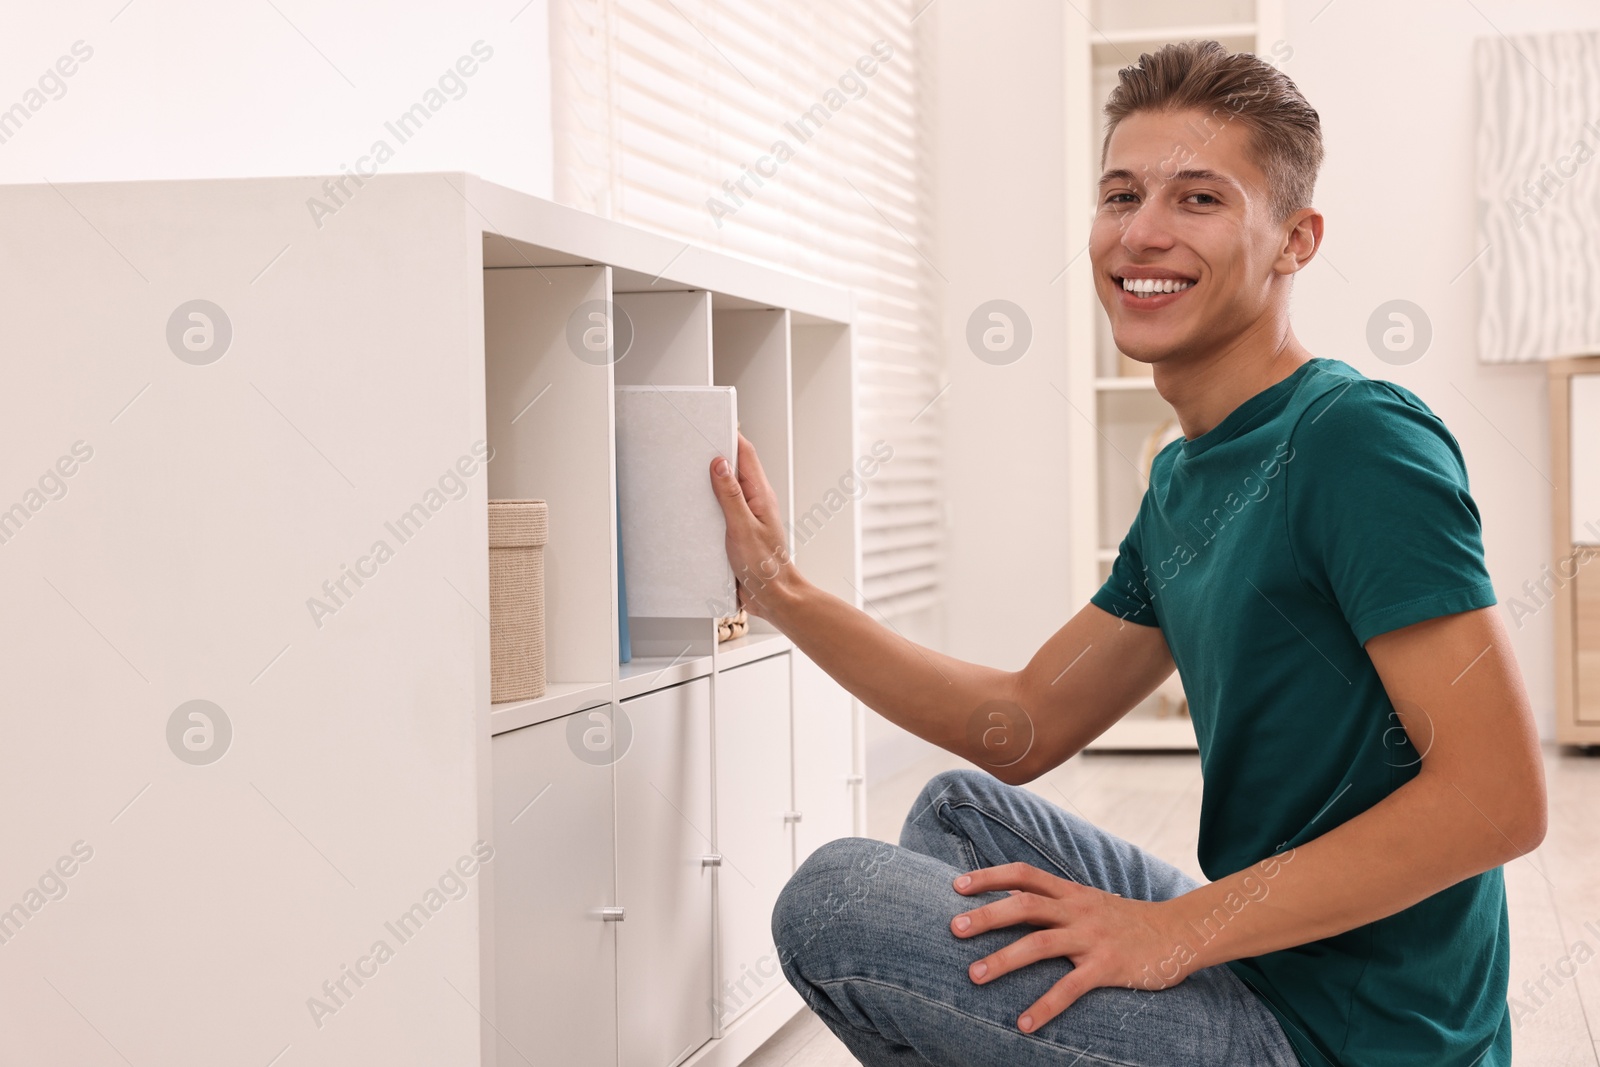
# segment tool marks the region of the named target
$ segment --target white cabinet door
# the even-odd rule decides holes
[[[855,713],[853,697],[804,655],[795,650],[793,656],[795,802],[804,817],[796,826],[796,865],[804,862],[816,848],[827,841],[856,834],[854,814],[858,789],[855,749]]]
[[[632,729],[631,741],[616,763],[618,902],[626,912],[617,929],[619,1059],[622,1067],[667,1067],[682,1060],[712,1036],[712,868],[702,862],[711,852],[710,678],[702,678],[621,702]],[[545,1063],[569,1062],[547,1057]]]
[[[792,873],[793,851],[785,814],[791,810],[790,656],[784,653],[724,671],[719,676],[715,713],[717,842],[722,861],[718,876],[719,952],[721,979],[716,1008],[724,1025],[783,982],[769,928],[776,897]]]
[[[608,1066],[616,1063],[615,923],[603,921],[602,909],[614,904],[612,768],[580,760],[568,745],[568,720],[558,719],[495,736],[492,741],[494,808],[494,859],[497,1061],[503,1065],[530,1061]]]

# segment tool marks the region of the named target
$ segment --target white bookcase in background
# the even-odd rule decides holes
[[[605,225],[626,238],[608,251],[594,219],[595,241],[588,246],[534,247],[486,234],[484,300],[490,445],[518,462],[490,470],[491,497],[545,496],[553,532],[546,550],[547,610],[549,693],[541,699],[491,707],[496,840],[515,855],[544,857],[534,867],[502,866],[495,912],[515,918],[495,940],[500,1063],[535,1048],[561,1062],[644,1067],[734,1065],[798,1010],[800,1002],[779,971],[769,925],[776,896],[797,865],[822,841],[858,832],[863,814],[859,712],[853,700],[769,625],[754,617],[744,638],[718,645],[713,619],[642,617],[632,610],[645,600],[640,574],[626,573],[631,659],[620,663],[615,477],[630,458],[619,449],[617,389],[658,387],[669,405],[673,387],[733,386],[741,432],[756,446],[787,530],[798,490],[809,503],[849,468],[855,454],[848,294],[718,257],[714,272],[661,260],[668,274],[651,277],[654,251],[629,256],[626,244],[646,236]],[[612,764],[583,770],[612,784],[611,818],[585,811],[596,837],[584,860],[610,870],[614,879],[563,880],[546,839],[597,784],[550,772],[551,756],[574,760],[572,738],[592,729],[623,752]],[[810,574],[853,603],[859,552],[854,509],[840,513],[794,554]],[[575,357],[573,322],[596,323],[604,339],[611,306],[611,349]],[[667,502],[660,517],[632,516],[623,529],[663,537],[679,502]],[[524,921],[532,915],[561,926],[575,956],[552,956],[541,925]],[[706,464],[691,435],[695,471]],[[535,795],[544,812],[521,813]]]
[[[1137,363],[1118,353],[1094,288],[1088,253],[1084,250],[1067,273],[1068,303],[1069,398],[1077,411],[1069,432],[1074,502],[1071,530],[1073,602],[1083,603],[1108,577],[1118,544],[1133,521],[1145,487],[1139,464],[1146,438],[1174,414]],[[1104,121],[1101,107],[1116,83],[1118,70],[1168,42],[1213,38],[1234,51],[1251,51],[1272,60],[1275,44],[1284,40],[1281,0],[1161,0],[1133,5],[1107,0],[1094,0],[1084,19],[1067,16],[1065,69],[1068,221],[1068,247],[1076,252],[1087,247],[1095,204]],[[1194,749],[1194,730],[1187,716],[1157,715],[1159,700],[1154,695],[1089,746],[1094,749]],[[1172,696],[1182,695],[1175,678],[1165,689]]]

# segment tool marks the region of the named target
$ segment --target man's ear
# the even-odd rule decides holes
[[[1321,243],[1323,235],[1324,217],[1313,208],[1303,208],[1291,215],[1285,222],[1283,243],[1273,269],[1279,274],[1290,275],[1296,273],[1305,267],[1315,255]]]

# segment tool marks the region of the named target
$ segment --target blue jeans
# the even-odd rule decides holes
[[[902,829],[899,846],[862,838],[843,838],[822,846],[803,863],[781,892],[771,927],[784,973],[793,986],[861,1063],[874,1067],[1174,1067],[1294,1067],[1299,1063],[1269,1007],[1225,966],[1207,968],[1166,990],[1096,988],[1032,1034],[1020,1032],[1015,1020],[1073,966],[1066,958],[1043,960],[979,986],[968,977],[967,966],[1037,927],[1016,926],[959,940],[949,929],[955,915],[1006,895],[1000,891],[963,897],[951,885],[957,874],[1019,860],[1073,881],[1132,898],[1165,900],[1198,885],[1175,867],[1018,787],[1008,786],[979,770],[941,772],[928,782]]]

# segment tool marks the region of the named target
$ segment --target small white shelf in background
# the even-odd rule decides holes
[[[1068,369],[1065,396],[1082,417],[1067,420],[1072,483],[1078,487],[1069,525],[1073,600],[1082,604],[1099,588],[1116,554],[1114,547],[1133,520],[1146,487],[1136,468],[1146,441],[1175,415],[1148,374],[1118,374],[1128,368],[1097,299],[1092,263],[1083,256],[1066,271]],[[1118,71],[1164,43],[1187,40],[1219,40],[1226,48],[1266,54],[1287,35],[1283,0],[1157,0],[1132,7],[1109,0],[1090,0],[1083,17],[1062,20],[1065,44],[1064,140],[1069,158],[1080,161],[1067,170],[1067,247],[1082,248],[1089,244],[1104,127],[1103,105],[1118,83]],[[1195,750],[1194,729],[1187,718],[1156,718],[1153,706],[1137,708],[1089,747],[1095,749]]]
[[[724,670],[790,650],[793,646],[791,640],[779,633],[764,633],[748,632],[743,636],[718,645],[718,670]]]
[[[1089,751],[1155,750],[1194,751],[1196,747],[1195,732],[1190,718],[1174,716],[1159,718],[1135,709],[1087,746]]]
[[[1102,376],[1095,379],[1095,390],[1109,392],[1132,391],[1155,391],[1153,377],[1129,376]]]
[[[620,664],[615,699],[620,701],[712,674],[712,656],[704,653],[679,657],[659,656],[635,656],[627,663]]]
[[[1235,40],[1243,38],[1253,38],[1257,33],[1257,24],[1250,22],[1226,24],[1165,26],[1116,30],[1097,33],[1092,40],[1096,46],[1131,45],[1160,45],[1169,42],[1197,39]]]
[[[1570,445],[1568,449],[1570,477],[1570,541],[1572,545],[1592,545],[1600,541],[1596,536],[1593,519],[1600,514],[1600,421],[1592,416],[1600,410],[1600,373],[1570,373],[1568,423],[1570,430]]]
[[[611,688],[609,681],[587,683],[548,683],[545,694],[532,700],[512,702],[491,706],[491,734],[498,734],[557,718],[588,707],[609,703]]]

